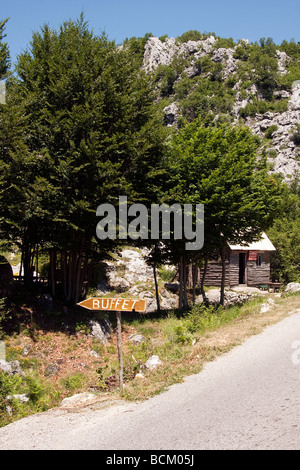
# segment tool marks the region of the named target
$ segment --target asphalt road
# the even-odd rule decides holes
[[[56,410],[26,418],[0,429],[0,450],[34,449],[41,450],[201,450],[237,450],[300,449],[300,312],[292,315],[279,323],[265,329],[263,333],[252,337],[215,361],[206,365],[201,373],[187,378],[184,383],[173,386],[166,392],[139,404],[125,403],[99,410],[84,409],[80,412],[72,413],[61,410]]]

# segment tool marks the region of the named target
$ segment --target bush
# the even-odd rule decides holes
[[[300,80],[300,66],[299,62],[294,63],[296,64],[289,65],[287,69],[287,73],[281,76],[280,76],[278,81],[281,88],[286,90],[288,91],[292,91],[292,88],[293,84],[296,80]]]
[[[296,124],[295,131],[294,129],[293,133],[291,137],[291,139],[295,144],[295,145],[299,146],[300,144],[300,124]]]
[[[215,326],[216,321],[219,322],[221,312],[225,309],[222,307],[217,308],[211,305],[207,306],[204,304],[196,304],[191,310],[185,317],[185,325],[189,333],[203,333],[206,329],[210,329]]]
[[[257,114],[258,110],[256,105],[249,103],[247,103],[247,105],[239,110],[239,115],[244,119],[248,117],[248,116],[253,117]]]
[[[184,77],[174,85],[174,93],[176,94],[176,98],[180,100],[181,100],[187,97],[191,89],[193,82],[192,80],[187,78],[188,77]]]
[[[228,38],[221,38],[217,39],[216,43],[214,45],[215,48],[234,48],[236,44],[235,43],[232,37]]]
[[[287,111],[288,109],[288,100],[286,99],[283,99],[279,100],[268,102],[268,110],[272,111],[270,112],[275,112],[282,113]]]
[[[288,107],[288,100],[284,99],[283,100],[273,101],[258,100],[254,100],[253,103],[248,103],[245,107],[240,109],[239,113],[242,118],[245,118],[249,116],[253,117],[257,114],[263,114],[267,112],[267,111],[283,113],[283,112],[287,111]]]
[[[4,410],[6,406],[5,397],[12,392],[12,383],[11,376],[10,376],[4,372],[0,372],[0,410]]]
[[[191,343],[193,338],[187,327],[187,325],[185,323],[177,325],[174,328],[175,338],[175,342],[178,343],[184,344],[185,343]]]
[[[206,35],[196,30],[189,30],[176,38],[177,41],[181,43],[184,43],[190,40],[197,41],[201,40],[205,38],[205,36],[209,36],[206,34]]]
[[[73,374],[71,374],[65,377],[61,381],[63,385],[69,392],[73,392],[75,390],[79,389],[84,385],[85,381],[86,380],[85,375],[80,372],[76,372]]]
[[[277,156],[278,155],[276,150],[272,149],[268,151],[268,157],[271,158],[275,159]]]
[[[245,44],[245,45],[242,46],[240,45],[236,47],[233,57],[236,59],[244,61],[247,61],[249,58],[250,53],[249,50],[249,46]]]
[[[5,298],[0,298],[0,340],[3,335],[3,329],[5,322],[11,318],[10,311],[7,305],[7,299]]]
[[[160,83],[160,93],[162,97],[166,97],[174,93],[174,86],[176,81],[183,71],[185,66],[184,60],[181,58],[175,58],[171,64],[167,65],[160,65],[157,69],[155,75],[155,80]]]
[[[159,269],[158,267],[158,272],[161,279],[165,282],[171,282],[174,277],[175,273],[176,272],[172,269],[169,269],[165,267],[160,267]]]
[[[272,125],[267,129],[265,133],[265,137],[268,139],[271,139],[273,134],[277,129],[278,131],[278,126],[274,124],[275,125]]]
[[[277,87],[279,82],[278,67],[278,63],[277,59],[266,54],[257,53],[257,50],[251,58],[255,71],[253,77],[255,83],[261,94],[262,94],[263,98],[269,101],[272,100],[274,91]]]
[[[160,37],[159,38],[160,41],[164,43],[168,39],[168,35],[166,34]]]
[[[62,379],[62,383],[67,390],[71,392],[75,390],[80,389],[83,385],[85,381],[85,375],[81,373],[73,373],[75,374],[71,374],[66,377]]]
[[[28,375],[24,376],[16,374],[14,375],[9,375],[4,372],[0,372],[0,427],[6,425],[11,422],[26,416],[32,413],[37,413],[48,409],[48,404],[49,396],[46,396],[45,402],[42,401],[44,395],[46,395],[46,389],[40,378],[33,375]],[[5,398],[9,395],[20,395],[26,394],[30,398],[28,402],[23,403],[16,399],[8,400]],[[8,413],[8,405],[10,408],[10,413]]]

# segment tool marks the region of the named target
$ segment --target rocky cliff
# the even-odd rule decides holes
[[[145,45],[143,66],[148,74],[152,74],[158,94],[158,101],[163,104],[166,125],[172,127],[180,125],[183,119],[188,122],[197,117],[213,114],[213,118],[224,122],[241,123],[249,127],[261,140],[262,144],[261,148],[267,156],[270,163],[271,171],[282,173],[287,181],[299,170],[300,160],[299,136],[295,138],[300,121],[300,76],[299,55],[291,57],[279,46],[267,43],[260,46],[251,44],[244,39],[227,47],[221,47],[223,42],[212,35],[199,40],[192,40],[181,42],[173,38],[160,39],[156,37],[150,37]]]

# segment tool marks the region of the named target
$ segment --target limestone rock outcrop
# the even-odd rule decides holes
[[[154,73],[159,66],[169,66],[175,58],[184,60],[185,68],[176,81],[177,84],[183,77],[192,79],[199,74],[196,61],[206,56],[214,63],[222,66],[221,75],[223,81],[231,77],[236,77],[236,83],[232,86],[235,93],[235,100],[229,114],[234,125],[240,122],[240,110],[253,103],[255,99],[264,100],[255,82],[246,90],[238,75],[238,65],[241,61],[236,53],[238,48],[247,48],[250,42],[246,39],[241,39],[235,47],[217,47],[217,39],[212,35],[205,39],[196,41],[191,40],[181,44],[174,38],[168,38],[163,41],[156,37],[150,37],[145,46],[143,66],[147,73]],[[272,172],[281,173],[287,182],[300,168],[300,146],[293,141],[292,136],[296,129],[296,125],[300,123],[300,79],[293,83],[292,90],[281,87],[274,92],[274,99],[288,101],[287,109],[282,112],[269,112],[262,114],[257,114],[253,117],[247,117],[243,123],[262,139],[268,128],[272,125],[277,126],[267,143],[265,138],[263,144],[270,163]],[[174,100],[174,96],[169,96],[170,104],[164,107],[164,124],[169,127],[176,126],[181,113],[180,102]],[[278,76],[284,76],[288,73],[287,68],[291,59],[284,51],[276,50],[275,56],[278,66]]]

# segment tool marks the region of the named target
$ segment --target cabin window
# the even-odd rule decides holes
[[[262,264],[262,255],[260,254],[257,255],[256,264],[257,266],[261,266]]]

